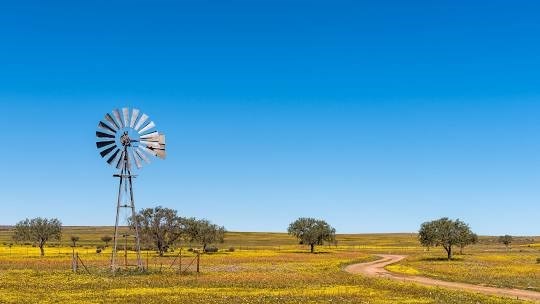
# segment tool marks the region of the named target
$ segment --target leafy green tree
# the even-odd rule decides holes
[[[72,243],[72,246],[75,247],[76,247],[76,243],[80,240],[80,237],[78,236],[71,236],[70,239]]]
[[[469,245],[476,244],[478,241],[478,236],[470,230],[470,227],[465,223],[458,219],[455,221],[459,234],[458,245],[460,249],[460,254],[463,254],[463,251],[465,247]]]
[[[108,243],[111,241],[112,241],[113,238],[111,236],[107,235],[106,236],[102,236],[101,238],[101,242],[102,240],[105,244],[105,247],[108,247]]]
[[[15,225],[13,237],[15,241],[31,241],[37,243],[40,249],[41,256],[45,256],[44,247],[48,240],[61,240],[62,224],[57,218],[50,219],[38,217],[33,219],[26,219],[19,222]]]
[[[426,247],[428,251],[432,246],[433,248],[436,244],[436,237],[435,233],[436,233],[435,225],[431,222],[426,222],[421,225],[421,226],[418,237],[420,242],[422,246]]]
[[[423,246],[442,246],[445,250],[447,254],[447,258],[450,260],[452,258],[453,246],[465,246],[477,241],[477,236],[471,232],[469,226],[460,220],[453,221],[445,217],[440,219],[423,223],[419,231],[419,240]]]
[[[509,247],[513,240],[513,237],[509,235],[503,235],[505,236],[500,236],[498,240],[499,242],[505,245],[507,252],[509,249]]]
[[[310,252],[313,253],[316,245],[323,245],[324,241],[331,242],[335,242],[335,229],[326,222],[324,220],[320,220],[312,218],[300,218],[295,221],[289,225],[288,229],[288,233],[298,239],[300,244],[305,244],[310,246]]]
[[[205,219],[200,219],[190,218],[184,220],[185,226],[185,232],[186,240],[191,243],[197,243],[203,245],[203,251],[207,252],[206,251],[208,245],[218,243],[223,243],[226,230],[223,226],[216,225]]]
[[[148,208],[140,210],[136,215],[136,222],[131,217],[129,221],[131,228],[134,229],[136,223],[138,223],[142,240],[149,244],[154,244],[160,256],[162,256],[175,241],[177,241],[184,231],[184,219],[177,215],[177,211],[175,210],[159,206],[154,208]]]

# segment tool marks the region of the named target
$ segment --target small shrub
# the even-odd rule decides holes
[[[536,259],[536,261],[539,265],[540,264],[540,257]]]
[[[205,252],[208,253],[213,253],[218,252],[219,249],[217,247],[213,246],[208,246],[207,248],[206,246]]]
[[[193,252],[194,250],[194,249],[190,247],[190,248],[187,249],[188,252]]]
[[[229,247],[228,250],[230,252],[234,252],[235,250],[235,248],[233,247]]]
[[[101,248],[96,248],[96,253],[99,254],[103,251],[102,250]]]

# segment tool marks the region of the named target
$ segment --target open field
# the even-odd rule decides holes
[[[113,231],[110,227],[65,227],[64,241],[46,249],[46,256],[40,259],[37,247],[15,245],[10,248],[10,231],[0,229],[0,303],[38,302],[45,303],[67,302],[74,303],[124,303],[128,301],[146,303],[169,303],[188,300],[193,303],[524,303],[519,301],[418,285],[350,274],[343,271],[343,267],[348,264],[374,260],[377,253],[409,255],[407,259],[386,268],[391,271],[414,275],[422,275],[446,280],[525,289],[540,291],[540,265],[535,261],[540,254],[537,238],[519,238],[509,253],[491,237],[482,237],[478,245],[467,247],[464,255],[459,255],[451,262],[438,259],[445,256],[441,248],[432,248],[428,253],[418,245],[415,234],[384,234],[338,235],[338,246],[321,246],[317,248],[318,254],[309,254],[306,247],[297,245],[294,239],[283,233],[227,233],[225,244],[220,244],[219,248],[235,247],[235,251],[201,255],[201,274],[190,273],[178,274],[175,267],[169,268],[179,249],[160,259],[152,252],[144,252],[143,257],[152,270],[150,274],[112,276],[105,270],[110,258],[110,247],[100,254],[95,253],[95,247],[103,244],[98,238]],[[75,248],[92,274],[70,272],[71,252],[68,242],[70,234],[81,236],[80,247]],[[184,250],[183,260],[184,265],[193,260],[193,254]]]

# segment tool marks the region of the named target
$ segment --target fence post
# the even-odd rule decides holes
[[[196,272],[199,273],[200,271],[199,264],[200,266],[200,252],[198,252],[197,255],[197,265]]]
[[[179,264],[179,272],[183,271],[182,270],[182,248],[180,248]]]
[[[71,264],[72,268],[72,272],[76,272],[77,271],[76,266],[76,261],[74,249],[73,248],[72,255],[72,259]]]
[[[75,272],[79,271],[78,270],[78,260],[79,262],[78,252],[76,252],[75,255]]]

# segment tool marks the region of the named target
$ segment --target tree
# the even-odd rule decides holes
[[[80,240],[80,237],[78,236],[71,236],[70,239],[72,243],[72,246],[75,247],[76,247],[76,243]]]
[[[223,244],[226,230],[223,226],[216,225],[205,219],[198,220],[194,218],[185,219],[185,228],[186,238],[189,243],[194,242],[203,245],[203,251],[206,251],[207,246],[218,242]]]
[[[500,244],[501,243],[504,244],[506,248],[506,250],[509,250],[509,247],[513,240],[513,237],[509,235],[503,235],[505,236],[500,236],[498,240]]]
[[[478,236],[470,230],[470,227],[465,223],[457,219],[455,222],[457,228],[459,233],[458,238],[458,245],[460,248],[460,254],[463,254],[463,249],[467,246],[472,244],[476,244],[478,241]]]
[[[436,237],[435,233],[436,233],[435,225],[431,222],[426,222],[421,225],[421,227],[419,233],[419,240],[422,245],[422,246],[426,247],[429,252],[430,247],[434,247],[436,243]]]
[[[26,219],[19,222],[15,225],[13,237],[15,241],[31,241],[37,243],[40,249],[41,256],[45,256],[44,247],[47,241],[52,240],[60,240],[61,236],[62,224],[57,218],[50,219],[38,217],[33,219]]]
[[[331,242],[335,242],[335,229],[323,220],[320,220],[312,218],[300,218],[295,221],[289,225],[288,230],[289,235],[292,235],[298,239],[300,244],[305,244],[310,246],[310,252],[314,254],[315,245],[323,245],[324,241]]]
[[[477,236],[471,232],[469,226],[460,220],[453,221],[445,217],[440,219],[423,223],[419,231],[419,240],[423,246],[442,246],[445,250],[449,261],[452,257],[452,252],[453,246],[458,245],[462,248],[471,243],[476,242]]]
[[[105,247],[108,247],[108,243],[113,239],[111,236],[105,235],[107,236],[102,236],[101,238],[101,242],[102,240],[105,244]]]
[[[177,211],[175,210],[159,206],[154,208],[148,208],[140,210],[136,215],[136,222],[130,217],[130,225],[133,229],[138,222],[141,237],[145,242],[154,244],[160,256],[163,256],[170,246],[182,235],[184,228],[184,220],[177,215]]]

